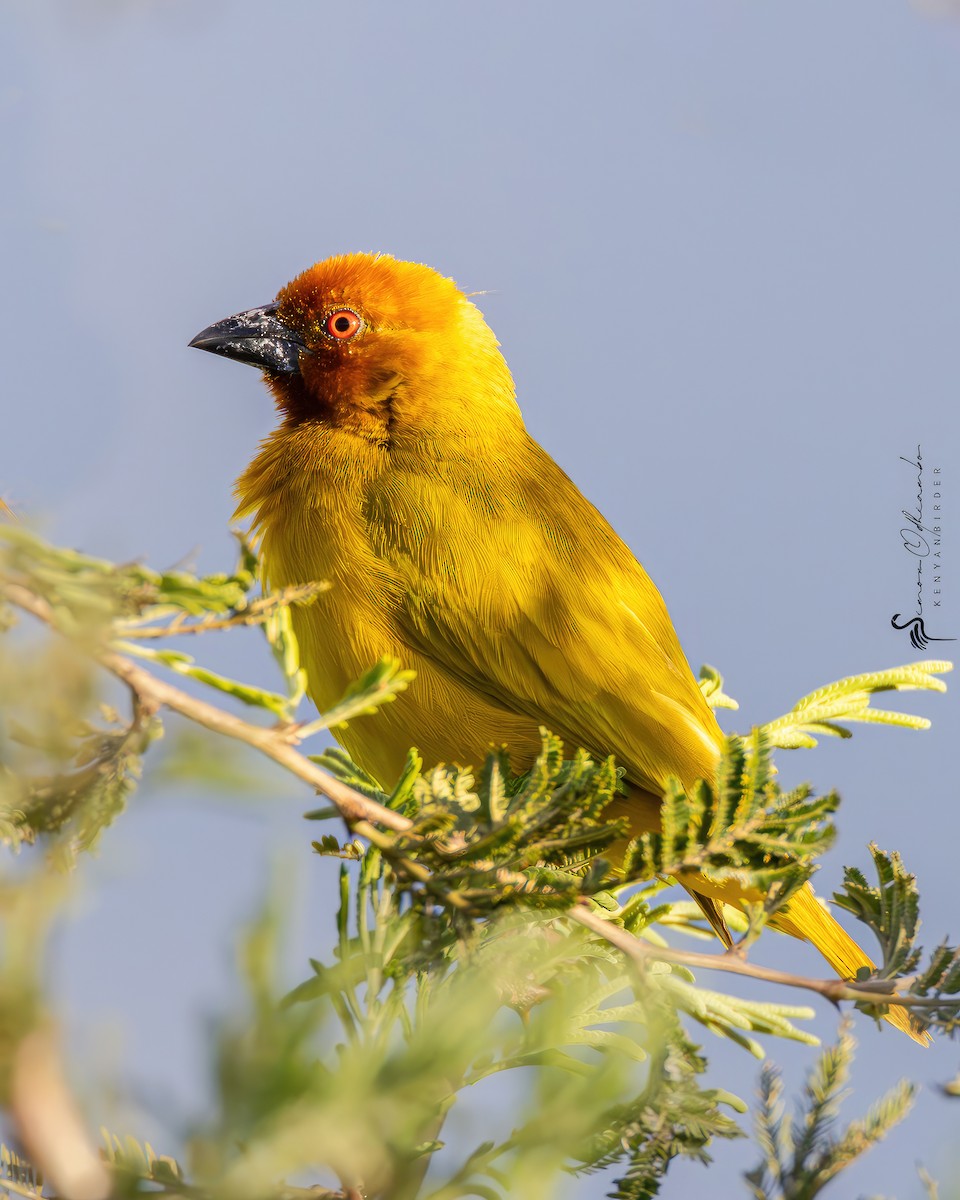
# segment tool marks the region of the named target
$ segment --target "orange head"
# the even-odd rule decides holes
[[[319,422],[336,426],[386,447],[413,438],[479,437],[492,420],[522,429],[511,378],[495,337],[476,308],[451,280],[424,265],[399,261],[387,255],[353,254],[333,257],[313,265],[280,291],[275,302],[220,321],[198,334],[190,345],[261,367],[288,423]]]

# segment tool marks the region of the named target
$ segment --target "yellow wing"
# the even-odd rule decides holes
[[[688,666],[660,594],[624,543],[549,456],[529,438],[522,459],[496,474],[499,485],[479,496],[468,475],[430,476],[416,498],[417,480],[408,476],[403,480],[403,497],[420,518],[417,530],[392,528],[380,550],[409,581],[395,618],[407,643],[443,670],[499,706],[546,725],[568,742],[600,754],[613,753],[633,783],[659,794],[668,775],[676,775],[686,784],[712,775],[723,736]]]

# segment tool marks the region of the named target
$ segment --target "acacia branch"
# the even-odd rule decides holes
[[[388,851],[391,842],[373,826],[379,825],[396,832],[407,832],[413,825],[409,819],[364,796],[306,758],[292,744],[297,735],[295,726],[267,728],[253,724],[209,704],[160,679],[125,656],[105,647],[91,652],[100,665],[124,682],[147,710],[166,707],[212,731],[249,744],[327,797],[353,831]],[[639,967],[657,961],[718,971],[815,992],[836,1004],[842,1001],[894,1005],[912,1008],[936,1008],[944,1002],[940,998],[904,996],[876,984],[860,986],[841,979],[814,979],[753,964],[734,954],[717,955],[659,947],[638,939],[622,927],[604,919],[581,902],[570,907],[567,916],[616,947]],[[56,629],[55,613],[47,601],[19,583],[3,582],[4,595],[12,603]],[[423,865],[402,857],[397,864],[428,886],[433,876]],[[459,895],[445,893],[443,899],[457,907],[468,907]]]
[[[837,1005],[840,1001],[893,1005],[911,1008],[937,1007],[943,1004],[942,998],[904,996],[872,983],[861,986],[842,979],[815,979],[753,964],[731,952],[719,955],[661,947],[641,940],[624,928],[602,917],[596,912],[586,907],[586,901],[580,901],[565,914],[577,923],[606,940],[638,966],[644,967],[654,960],[686,966],[720,971],[781,985],[813,991]]]
[[[156,619],[150,617],[118,622],[117,627],[126,639],[158,639],[214,631],[243,626],[262,624],[280,607],[310,600],[329,588],[329,584],[321,582],[289,586],[279,591],[252,601],[240,610],[227,617],[211,614],[199,619],[191,619],[190,614],[182,612],[166,625],[140,624],[142,620]]]
[[[409,829],[412,823],[408,819],[363,795],[311,761],[292,745],[297,735],[295,726],[267,728],[253,724],[193,696],[173,685],[160,679],[125,656],[106,647],[90,652],[97,662],[127,685],[145,708],[155,711],[165,706],[207,729],[250,745],[285,768],[329,799],[349,826],[357,826],[357,822],[371,822],[399,832]],[[1,586],[8,601],[55,629],[57,625],[54,611],[47,601],[20,584],[5,580]]]

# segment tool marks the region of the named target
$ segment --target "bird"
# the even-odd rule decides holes
[[[494,747],[507,747],[514,770],[526,769],[541,751],[541,727],[596,756],[613,755],[626,776],[627,796],[615,802],[635,833],[659,828],[661,799],[671,777],[687,788],[715,777],[725,738],[691,671],[660,593],[630,549],[525,427],[510,371],[484,315],[455,282],[428,266],[383,254],[351,253],[326,258],[296,276],[271,302],[209,325],[189,345],[260,368],[278,410],[279,422],[236,483],[237,512],[258,530],[264,586],[283,587],[324,579],[333,586],[313,604],[292,609],[311,698],[323,712],[371,665],[387,655],[416,672],[402,703],[381,709],[376,721],[350,723],[335,735],[355,762],[381,783],[397,779],[413,744],[427,763],[480,764]],[[772,926],[813,944],[842,979],[875,965],[806,884],[771,919]],[[728,947],[722,906],[750,900],[738,882],[697,875],[683,881]],[[891,1005],[885,1018],[919,1042],[927,1040],[904,1009]]]

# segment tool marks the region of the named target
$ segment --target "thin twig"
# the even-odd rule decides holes
[[[125,656],[106,648],[92,651],[97,662],[122,681],[137,695],[144,706],[153,710],[165,707],[177,712],[207,729],[250,745],[285,768],[329,799],[349,825],[365,820],[399,832],[407,831],[413,825],[408,819],[363,795],[312,762],[291,745],[291,738],[296,736],[295,729],[267,728],[255,725],[209,704],[158,678]],[[9,601],[56,630],[57,626],[53,609],[45,600],[19,584],[4,581],[2,590]]]
[[[942,998],[904,996],[839,979],[815,979],[757,965],[730,953],[719,955],[661,947],[641,940],[624,928],[605,919],[582,902],[573,906],[565,915],[603,938],[626,955],[634,963],[642,967],[653,961],[661,961],[686,966],[720,971],[772,983],[813,991],[833,1002],[848,1001],[893,1005],[911,1008],[933,1008],[944,1005]]]
[[[280,591],[253,601],[244,608],[227,617],[220,617],[212,614],[197,620],[190,620],[189,614],[182,612],[168,624],[159,626],[141,625],[139,621],[155,619],[148,616],[131,621],[117,621],[117,628],[127,639],[158,639],[263,623],[278,608],[311,599],[330,588],[328,583],[312,583],[284,588]]]

